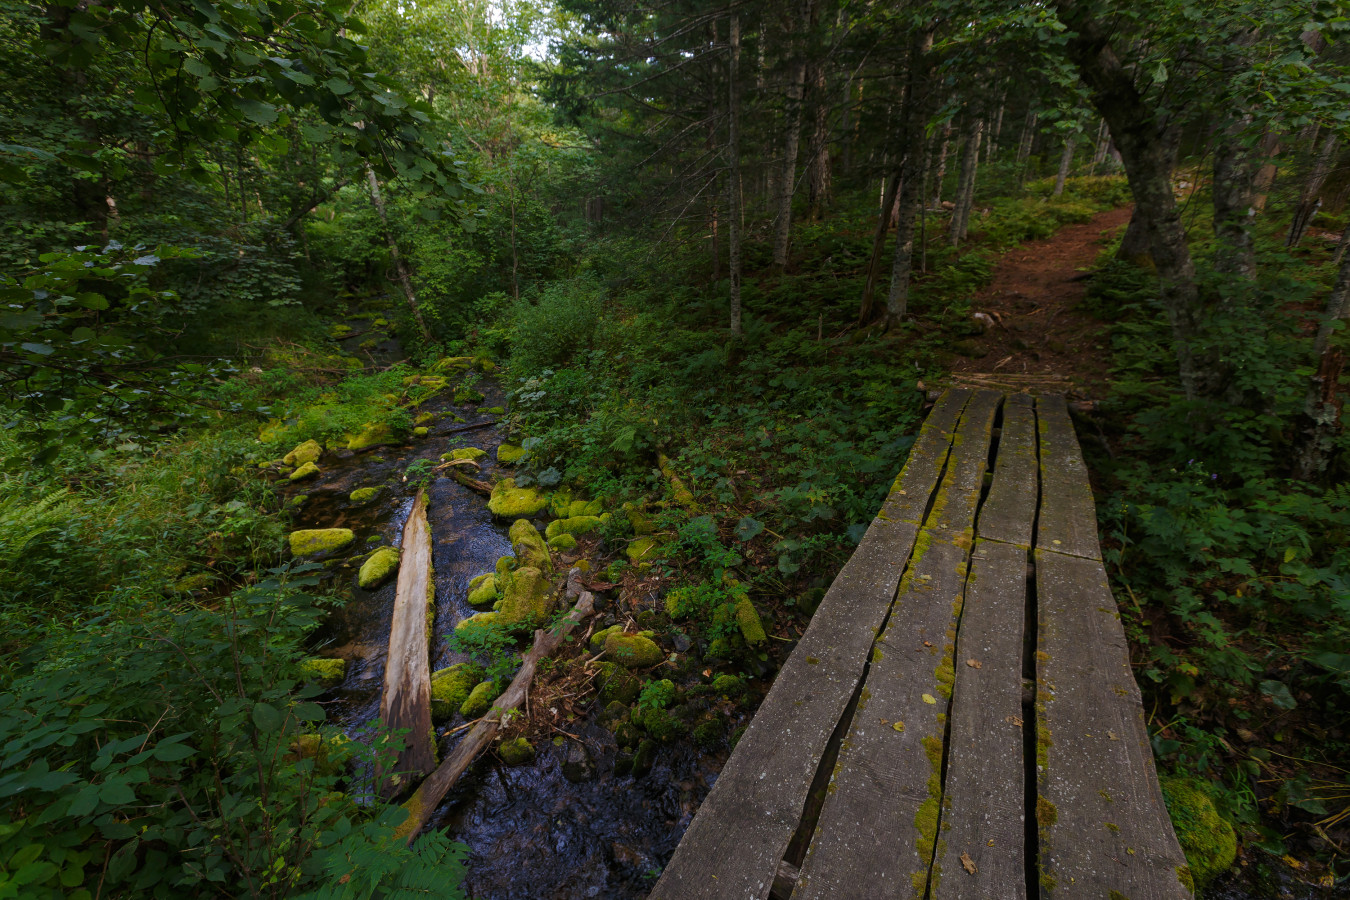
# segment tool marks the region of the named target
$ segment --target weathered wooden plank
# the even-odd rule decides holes
[[[1021,700],[1022,645],[1025,615],[1027,550],[1012,544],[980,540],[974,549],[961,617],[956,656],[947,770],[944,784],[938,855],[931,878],[932,896],[938,900],[1002,898],[1013,900],[1025,899],[1025,769],[1023,755],[1023,727]]]
[[[397,758],[392,777],[382,781],[385,793],[397,793],[401,787],[431,771],[436,764],[431,732],[428,610],[433,609],[430,531],[426,514],[426,493],[420,490],[404,529],[381,704],[381,718],[391,732],[406,729],[405,746]]]
[[[874,520],[857,549],[836,578],[702,805],[650,896],[654,898],[763,898],[768,895],[783,855],[799,825],[809,790],[829,738],[854,694],[914,544],[919,525],[903,518],[916,506],[920,517],[937,485],[968,392],[951,391],[940,400],[925,423],[882,513]]]
[[[993,420],[1002,395],[981,391],[969,401],[955,435],[938,496],[919,536],[885,630],[875,649],[861,699],[852,719],[793,898],[869,898],[922,896],[932,865],[942,791],[941,778],[946,719],[954,676],[952,664],[975,515],[985,473]]]
[[[925,522],[925,527],[941,529],[953,533],[967,532],[972,528],[976,509],[979,503],[986,471],[993,423],[1003,395],[993,391],[979,391],[971,398],[964,411],[953,441],[953,448],[937,499]]]
[[[945,722],[951,688],[956,619],[963,597],[968,549],[923,530],[889,621],[874,653],[861,698],[851,721],[811,845],[802,866],[794,900],[836,900],[922,897],[929,877],[938,825]]]
[[[1039,482],[1036,423],[1033,402],[1029,395],[1017,394],[1007,397],[1003,409],[1003,418],[991,489],[980,511],[978,529],[979,537],[1015,544],[1029,549],[1032,544],[1039,489]]]
[[[1041,503],[1039,513],[1037,546],[1091,559],[1101,559],[1094,503],[1087,471],[1064,399],[1058,396],[1040,396],[1036,403],[1039,437],[1041,480]]]
[[[951,444],[963,411],[972,393],[964,389],[949,389],[938,399],[922,426],[905,464],[882,508],[879,518],[921,525],[933,492],[947,459],[947,451]],[[906,486],[910,481],[921,487],[914,493]]]
[[[1160,793],[1138,689],[1130,668],[1127,644],[1102,563],[1040,547],[1035,551],[1038,621],[1036,720],[1037,728],[1037,809],[1041,894],[1043,898],[1128,897],[1132,900],[1168,900],[1190,897],[1189,874]]]

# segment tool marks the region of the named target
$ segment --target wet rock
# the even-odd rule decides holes
[[[302,466],[307,463],[316,462],[322,456],[323,448],[317,441],[310,439],[298,445],[283,457],[282,461],[285,466]]]
[[[547,544],[531,522],[526,519],[517,519],[509,530],[508,536],[512,544],[513,552],[523,565],[532,566],[545,572],[552,571],[552,562]]]
[[[521,447],[514,445],[503,443],[497,447],[497,461],[502,464],[509,465],[515,465],[526,455],[526,451]]]
[[[658,745],[656,741],[647,738],[639,744],[632,761],[631,774],[635,777],[642,777],[650,773],[658,751]]]
[[[569,742],[565,758],[562,767],[562,773],[567,780],[573,783],[580,783],[593,779],[596,774],[596,766],[585,746],[578,742]]]
[[[317,658],[311,658],[299,662],[299,674],[307,680],[315,682],[326,688],[333,688],[340,684],[345,678],[347,662],[343,659]]]
[[[496,680],[485,680],[475,686],[460,707],[461,714],[467,719],[476,719],[486,714],[492,707],[493,703],[501,693],[502,689],[498,687]]]
[[[500,596],[498,591],[495,573],[487,573],[478,576],[470,581],[467,602],[472,606],[476,608],[491,606]]]
[[[437,671],[431,675],[431,710],[433,721],[442,722],[452,717],[465,704],[474,688],[483,680],[484,670],[482,666],[474,662],[464,662]]]
[[[371,590],[377,587],[398,569],[400,558],[400,552],[397,548],[389,547],[383,547],[373,553],[361,566],[358,576],[358,583],[361,588]]]
[[[299,481],[314,477],[320,474],[320,470],[314,462],[310,461],[303,464],[288,476],[289,480],[293,482]]]
[[[547,507],[547,500],[534,489],[517,487],[514,479],[507,478],[499,482],[493,487],[488,506],[493,515],[503,519],[527,518]]]
[[[605,643],[605,653],[608,658],[630,668],[645,668],[657,665],[665,659],[665,653],[651,639],[640,635],[610,634]]]
[[[504,741],[499,744],[498,753],[504,763],[509,766],[515,766],[527,764],[534,761],[536,752],[532,744],[522,736],[511,740]]]
[[[300,556],[336,552],[349,546],[356,539],[353,530],[345,528],[297,530],[289,535],[289,545],[293,555]]]
[[[349,501],[354,504],[363,505],[374,499],[378,494],[380,489],[377,487],[364,487],[353,490],[349,495]]]

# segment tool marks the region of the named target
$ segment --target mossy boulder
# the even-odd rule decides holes
[[[526,455],[526,451],[522,447],[505,443],[498,446],[496,456],[499,463],[507,465],[515,465]]]
[[[465,386],[460,386],[454,391],[453,400],[456,404],[461,404],[478,403],[484,399],[484,395],[479,391],[473,388]]]
[[[368,590],[372,590],[381,584],[397,570],[400,558],[400,551],[393,547],[382,547],[374,552],[361,566],[358,576],[358,583],[361,588]]]
[[[395,443],[397,439],[393,431],[388,425],[381,423],[365,425],[360,432],[348,436],[347,449],[353,451],[360,451],[386,444]]]
[[[461,707],[469,697],[474,687],[481,682],[484,676],[483,666],[473,662],[464,662],[436,671],[431,677],[431,710],[433,721],[442,722],[452,717]]]
[[[552,572],[552,562],[547,545],[533,524],[527,519],[522,518],[515,521],[509,530],[508,536],[512,544],[513,551],[523,566],[532,566],[544,572]]]
[[[635,712],[634,723],[638,725],[654,739],[664,742],[668,742],[685,733],[686,729],[683,723],[672,713],[662,708],[652,708],[642,712],[640,718]]]
[[[490,607],[500,596],[498,591],[495,573],[487,573],[478,576],[470,581],[467,601],[471,607],[477,608]]]
[[[301,676],[309,681],[315,682],[326,688],[333,688],[340,684],[345,678],[347,663],[345,659],[311,658],[299,662],[299,671]]]
[[[747,645],[752,647],[763,643],[767,638],[760,616],[746,593],[741,592],[736,605],[735,613],[738,626]]]
[[[288,476],[290,481],[295,482],[315,477],[320,474],[320,470],[316,464],[311,461],[303,464]]]
[[[692,510],[697,508],[694,496],[682,480],[675,472],[668,457],[661,453],[658,457],[658,465],[661,472],[666,478],[668,482],[672,499],[679,505]]]
[[[599,662],[595,664],[599,673],[595,682],[597,686],[599,702],[606,707],[616,702],[628,706],[636,701],[642,688],[642,681],[623,667],[609,662]]]
[[[486,357],[474,357],[462,356],[460,357],[445,357],[433,364],[430,369],[435,372],[468,371],[477,370],[486,374],[494,371],[496,367],[494,362]]]
[[[298,445],[283,457],[283,464],[290,466],[302,466],[307,463],[314,463],[322,456],[323,448],[317,441],[310,439]]]
[[[623,513],[628,519],[635,534],[640,536],[652,534],[655,530],[655,525],[652,520],[640,506],[632,503],[625,503],[622,508]]]
[[[487,455],[486,451],[475,447],[466,447],[452,450],[444,454],[440,457],[442,461],[472,460],[475,461]]]
[[[641,536],[629,542],[625,552],[630,562],[634,565],[651,562],[658,558],[661,545],[653,536]]]
[[[561,534],[579,535],[587,533],[603,525],[603,519],[598,516],[581,515],[564,519],[556,519],[548,524],[545,535],[549,540]]]
[[[547,507],[547,500],[534,489],[517,487],[514,479],[507,478],[494,485],[489,499],[488,506],[493,515],[502,519],[529,518]]]
[[[711,688],[714,693],[729,698],[734,698],[740,695],[744,690],[744,684],[738,677],[728,674],[723,674],[716,677],[712,683]]]
[[[487,680],[476,684],[460,707],[461,714],[467,719],[476,719],[486,714],[492,707],[493,702],[499,697],[503,690],[495,680]]]
[[[503,741],[499,744],[498,753],[503,762],[509,766],[515,766],[527,764],[534,761],[536,753],[532,744],[522,736],[513,739]]]
[[[612,634],[623,634],[623,625],[619,624],[615,624],[599,631],[592,635],[589,642],[592,652],[598,652],[604,645],[608,637]]]
[[[494,611],[475,615],[462,620],[456,627],[456,632],[473,630],[477,628],[504,626],[519,630],[539,627],[546,624],[554,609],[556,599],[551,580],[535,567],[523,566],[512,571],[495,575],[495,582],[499,597],[494,604]]]
[[[711,719],[703,722],[694,728],[692,735],[696,744],[706,751],[714,750],[721,745],[724,731],[721,721]]]
[[[578,542],[574,536],[570,534],[565,533],[554,536],[547,541],[547,545],[551,548],[563,552],[567,552],[576,548]]]
[[[429,433],[429,428],[422,426],[413,428],[413,435],[416,437],[426,437]]]
[[[364,487],[353,490],[349,495],[349,501],[354,504],[363,505],[373,500],[378,494],[380,489],[377,487]]]
[[[519,560],[515,557],[511,555],[507,555],[499,557],[495,564],[494,570],[497,575],[503,575],[512,571],[519,566]]]
[[[350,739],[340,733],[327,736],[316,733],[305,733],[297,736],[290,746],[292,759],[310,759],[314,761],[315,772],[322,775],[334,775],[339,773],[350,755]]]
[[[490,415],[501,415],[505,413],[505,408],[500,406],[493,406],[491,407],[483,407],[478,410],[479,414]]]
[[[647,739],[640,743],[633,757],[631,765],[631,774],[635,777],[643,777],[649,773],[654,763],[659,745],[653,740]]]
[[[1197,779],[1182,777],[1166,777],[1160,780],[1163,793],[1178,840],[1186,856],[1195,890],[1201,891],[1235,863],[1237,846],[1236,835],[1231,825],[1219,813],[1203,782]]]
[[[355,536],[351,529],[342,528],[299,530],[292,532],[289,537],[290,550],[294,556],[304,556],[338,552],[354,542]]]
[[[630,668],[645,668],[657,665],[665,659],[665,655],[659,646],[649,638],[641,635],[610,634],[604,644],[607,658]]]

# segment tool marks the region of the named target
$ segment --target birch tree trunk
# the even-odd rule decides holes
[[[963,148],[958,190],[949,233],[949,242],[952,247],[958,247],[967,234],[968,223],[972,205],[978,165],[978,156],[983,126],[983,122],[972,110],[968,114],[965,130],[965,139]]]
[[[368,165],[366,169],[370,195],[380,219],[395,272],[411,312],[423,338],[429,345],[433,339],[420,310],[412,284],[409,271],[399,251],[396,238],[389,225],[386,207],[377,178],[372,167]]]
[[[1076,144],[1076,137],[1071,135],[1066,139],[1060,161],[1053,190],[1052,196],[1061,196],[1073,161]]]
[[[934,166],[934,186],[931,203],[936,208],[941,206],[942,184],[946,171],[946,164],[950,142],[951,124],[949,120],[943,126],[938,149]]]
[[[741,178],[739,144],[740,111],[739,68],[741,49],[739,16],[734,13],[730,16],[729,35],[728,98],[729,120],[728,155],[728,227],[730,294],[730,330],[733,335],[740,335],[742,331],[741,281],[742,277],[741,244]]]
[[[901,171],[897,169],[886,183],[882,194],[871,254],[869,261],[858,321],[859,326],[869,323],[875,317],[874,300],[875,286],[879,276],[881,258],[890,221],[892,208],[898,199],[901,177]]]
[[[1246,143],[1244,133],[1252,120],[1249,114],[1230,123],[1217,134],[1214,146],[1212,197],[1216,243],[1214,263],[1217,272],[1249,279],[1255,272],[1255,255],[1251,227],[1255,216],[1256,182],[1261,160]]]
[[[1286,241],[1286,248],[1291,248],[1297,245],[1302,238],[1316,211],[1321,205],[1321,190],[1330,172],[1331,166],[1338,143],[1338,138],[1334,133],[1326,137],[1314,163],[1312,170],[1301,194],[1300,202],[1295,212]]]
[[[799,148],[802,118],[802,103],[805,80],[805,61],[800,57],[795,36],[790,40],[795,58],[791,66],[788,80],[786,117],[781,166],[775,201],[775,234],[773,248],[773,269],[780,274],[785,269],[788,257],[792,219],[792,202],[796,181],[797,160]]]
[[[886,310],[886,327],[888,331],[906,317],[913,255],[916,218],[924,201],[928,141],[926,129],[932,103],[932,91],[930,81],[930,55],[933,43],[933,31],[927,29],[915,36],[910,55],[909,75],[906,86],[904,134],[904,157],[898,201],[897,237]]]

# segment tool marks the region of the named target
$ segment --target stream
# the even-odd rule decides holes
[[[442,802],[429,824],[471,848],[465,891],[474,898],[638,898],[647,894],[725,761],[727,749],[710,754],[686,740],[663,745],[650,772],[640,777],[613,773],[618,749],[613,735],[595,723],[594,702],[586,716],[560,724],[552,740],[535,738],[537,757],[532,764],[508,768],[489,753],[480,758]],[[324,455],[318,478],[286,489],[291,496],[306,495],[295,516],[295,528],[351,527],[362,550],[398,544],[414,498],[402,475],[417,459],[438,462],[441,454],[463,446],[487,450],[476,478],[490,482],[511,472],[498,470],[495,453],[504,436],[489,408],[506,406],[504,391],[496,381],[485,377],[474,386],[486,396],[479,403],[455,406],[446,391],[417,409],[437,415],[428,435],[406,445]],[[460,619],[475,612],[467,603],[469,580],[493,569],[498,558],[512,553],[506,525],[493,521],[484,496],[446,477],[435,477],[428,491],[436,604],[430,659],[433,672],[467,658],[450,650],[445,639]],[[331,614],[312,647],[317,655],[347,659],[345,680],[323,697],[330,719],[354,739],[369,741],[379,711],[395,590],[394,578],[372,592],[356,587],[354,565],[348,573],[352,599]],[[437,728],[440,759],[463,733],[443,736],[463,721],[459,714]],[[613,623],[613,593],[599,596],[596,629]],[[351,504],[348,494],[360,487],[379,487],[378,496],[366,505]],[[566,761],[580,757],[575,742],[584,746],[586,765],[565,770]]]

